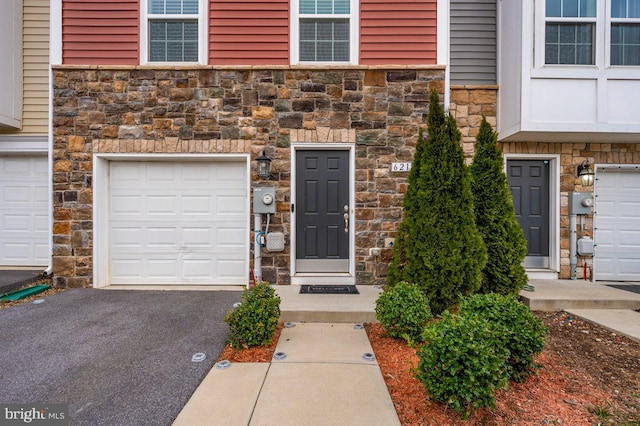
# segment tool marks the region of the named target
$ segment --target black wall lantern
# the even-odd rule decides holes
[[[591,186],[594,184],[595,174],[594,170],[591,167],[587,159],[579,165],[578,164],[577,173],[580,184],[584,187]]]
[[[270,164],[272,160],[267,156],[263,150],[263,154],[256,159],[257,163],[257,173],[260,178],[265,179],[270,178]]]

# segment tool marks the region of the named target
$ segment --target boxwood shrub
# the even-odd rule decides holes
[[[417,377],[425,386],[428,393],[433,400],[446,404],[464,417],[468,417],[473,409],[484,407],[495,407],[495,391],[508,385],[508,376],[506,362],[510,354],[504,346],[496,328],[488,321],[478,316],[465,316],[453,314],[446,311],[439,320],[425,329],[426,344],[418,351],[419,361]]]
[[[513,296],[505,296],[497,294],[476,294],[463,299],[458,310],[458,315],[480,317],[489,321],[500,328],[500,335],[510,354],[507,367],[511,379],[517,382],[523,382],[533,371],[536,366],[533,360],[534,356],[543,350],[546,336],[548,331],[541,320],[535,317],[530,310]]]
[[[417,285],[406,282],[400,282],[393,286],[386,288],[377,299],[375,309],[377,318],[391,336],[395,338],[403,338],[409,342],[422,341],[424,328],[432,318],[431,312],[429,306],[429,301]]]
[[[276,294],[275,289],[267,284],[259,284],[252,288],[246,289],[243,293],[240,306],[226,315],[225,320],[229,325],[230,329],[229,340],[232,347],[237,349],[271,344],[280,316],[280,299]]]

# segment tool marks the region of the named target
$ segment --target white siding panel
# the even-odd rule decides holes
[[[249,214],[245,163],[223,162],[112,162],[110,170],[110,262],[111,284],[246,284],[246,279]]]
[[[596,80],[543,79],[533,79],[531,83],[531,91],[536,94],[531,99],[531,122],[546,123],[560,123],[564,125],[568,123],[591,123],[596,121]]]
[[[609,80],[606,93],[607,101],[607,115],[609,123],[615,123],[619,124],[628,123],[638,123],[638,111],[640,111],[640,81],[636,80]]]
[[[595,241],[594,272],[596,280],[640,280],[640,172],[605,168],[598,170],[596,183],[595,228],[594,237]]]

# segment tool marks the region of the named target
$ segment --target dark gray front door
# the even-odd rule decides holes
[[[514,206],[517,218],[523,229],[527,242],[528,251],[525,260],[525,266],[532,268],[549,268],[549,210],[550,206],[549,193],[549,160],[507,160],[508,179],[513,198]]]
[[[349,215],[349,151],[312,150],[296,150],[296,198],[293,211],[296,216],[296,272],[314,272],[325,273],[349,271],[349,229],[351,225]]]

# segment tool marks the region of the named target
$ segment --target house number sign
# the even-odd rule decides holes
[[[391,166],[391,171],[394,172],[407,172],[411,170],[412,163],[410,162],[393,162]]]

